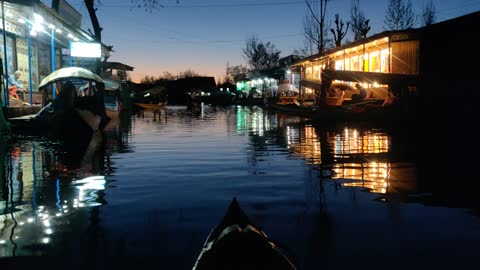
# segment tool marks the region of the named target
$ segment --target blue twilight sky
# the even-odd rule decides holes
[[[137,8],[132,8],[131,0],[95,0],[99,3],[97,13],[100,23],[103,28],[102,37],[103,44],[114,45],[111,61],[118,61],[135,67],[135,71],[131,73],[132,80],[137,81],[148,75],[157,77],[167,70],[174,74],[190,69],[202,75],[213,76],[217,79],[224,77],[227,64],[231,66],[247,64],[242,53],[247,38],[256,33],[263,42],[271,41],[281,52],[282,57],[291,54],[293,50],[304,47],[303,26],[302,22],[307,8],[304,0],[177,0],[158,0],[166,6],[150,12]],[[480,0],[433,0],[436,10],[437,22],[449,19],[480,10]],[[372,28],[369,35],[384,31],[384,18],[388,0],[360,0],[360,7],[370,21]],[[327,7],[327,21],[333,21],[334,13],[339,13],[344,20],[350,17],[351,0],[329,0]],[[83,14],[82,28],[86,30],[91,29],[90,19],[82,0],[67,0],[70,4]],[[427,0],[412,0],[415,14],[420,15]],[[42,0],[46,5],[51,6],[51,0]]]

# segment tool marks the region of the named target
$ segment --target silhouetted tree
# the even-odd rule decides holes
[[[307,43],[310,48],[314,45],[316,46],[316,53],[324,52],[327,42],[328,28],[325,24],[326,8],[328,0],[305,0],[308,9],[303,22],[304,26],[304,32]]]
[[[364,39],[368,36],[367,35],[371,28],[369,25],[369,19],[366,20],[361,24],[360,29],[360,33],[363,39]]]
[[[240,75],[245,74],[249,71],[248,70],[247,66],[241,65],[238,65],[234,66],[227,66],[226,71],[226,77],[228,77],[230,82],[232,82],[236,81],[237,76],[242,76]]]
[[[167,1],[151,0],[130,0],[130,1],[135,7],[140,8],[144,8],[145,10],[150,12],[159,7],[162,8],[166,6],[160,2],[165,2]],[[175,0],[176,4],[179,4],[179,0]]]
[[[305,47],[303,48],[294,49],[293,54],[300,56],[302,58],[309,56],[312,54],[311,49],[308,44],[305,44]],[[307,43],[306,40],[305,43]]]
[[[386,30],[402,30],[406,29],[411,28],[415,25],[416,21],[415,15],[412,10],[412,2],[409,0],[389,0],[386,12],[385,18]]]
[[[166,71],[162,74],[161,78],[165,80],[173,80],[177,79],[177,76],[176,76],[171,73],[167,71]]]
[[[354,35],[354,41],[357,41],[363,38],[365,38],[369,30],[370,30],[369,21],[364,15],[364,11],[360,10],[359,4],[360,6],[359,0],[352,0],[352,4],[350,17],[351,29]]]
[[[141,79],[141,83],[144,84],[155,84],[157,80],[158,79],[156,79],[152,76],[146,75],[145,77]]]
[[[432,24],[435,23],[436,19],[436,15],[435,8],[433,1],[430,0],[430,1],[426,3],[423,9],[422,20],[423,18],[423,26],[427,26]]]
[[[330,30],[332,33],[334,37],[335,46],[338,47],[340,47],[343,39],[348,31],[348,30],[350,23],[351,22],[347,22],[345,32],[343,29],[345,25],[345,24],[341,18],[340,20],[339,14],[335,14],[335,18],[334,22],[336,26],[336,29],[331,28]]]
[[[188,69],[184,71],[179,73],[177,77],[177,78],[181,78],[196,77],[200,75],[196,72],[190,69]]]
[[[278,66],[278,61],[280,57],[280,51],[270,42],[262,43],[264,42],[260,41],[257,35],[254,35],[246,40],[246,48],[242,51],[248,63],[253,70],[263,70],[272,68]]]

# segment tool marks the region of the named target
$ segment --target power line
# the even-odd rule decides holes
[[[186,5],[163,5],[158,8],[172,8],[179,9],[200,8],[225,8],[248,7],[255,7],[266,6],[270,7],[275,6],[296,5],[305,3],[303,1],[294,0],[296,1],[269,2],[244,3],[236,3],[208,4]],[[135,5],[130,5],[116,4],[108,5],[104,4],[101,6],[116,8],[143,8]]]

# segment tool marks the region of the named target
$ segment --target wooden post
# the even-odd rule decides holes
[[[4,107],[2,102],[2,98],[0,96],[0,135],[5,134],[10,134],[11,130],[9,124],[6,120],[5,116],[4,115]],[[3,89],[6,93],[1,93],[0,94],[4,95],[8,100],[9,96],[8,89],[6,89],[6,85],[2,82],[4,82],[3,73],[3,62],[0,57],[0,93]]]
[[[326,105],[326,98],[328,89],[331,87],[332,83],[332,81],[331,76],[327,76],[325,72],[326,71],[322,71],[321,76],[321,84],[320,95],[320,99],[319,103],[317,100],[317,105],[321,105],[322,106]]]

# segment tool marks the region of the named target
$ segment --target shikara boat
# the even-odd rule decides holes
[[[142,109],[153,110],[161,109],[165,107],[166,105],[166,103],[165,102],[161,102],[159,103],[154,104],[148,103],[133,103],[136,105],[142,108]]]
[[[299,106],[295,104],[269,104],[269,109],[289,115],[300,116],[316,121],[325,122],[354,122],[358,121],[375,122],[380,122],[389,123],[401,120],[408,120],[410,116],[408,113],[402,112],[401,107],[397,104],[392,106],[390,97],[383,100],[374,100],[356,103],[355,104],[336,106]]]
[[[239,269],[262,269],[293,270],[297,268],[294,265],[287,257],[284,251],[272,240],[260,228],[253,224],[245,213],[240,207],[236,199],[234,197],[224,217],[220,223],[211,231],[206,240],[194,266],[192,270]]]
[[[31,115],[27,115],[8,119],[14,132],[26,134],[55,137],[65,139],[70,138],[79,139],[89,138],[97,130],[103,128],[110,119],[106,114],[105,105],[103,102],[103,91],[97,89],[84,96],[79,96],[74,81],[97,83],[104,84],[103,79],[89,70],[78,67],[66,67],[54,71],[50,75],[43,79],[39,86],[41,90],[50,87],[53,83],[56,87],[56,98],[41,109],[38,113]]]

